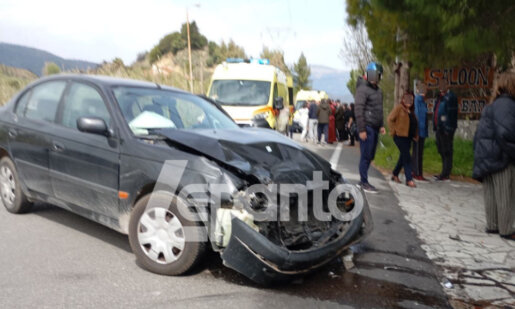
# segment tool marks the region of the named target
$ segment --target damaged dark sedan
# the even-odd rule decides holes
[[[66,209],[126,234],[139,265],[152,272],[168,275],[185,274],[201,260],[207,249],[219,252],[225,265],[260,283],[285,280],[310,272],[340,256],[346,248],[362,239],[372,230],[372,223],[366,198],[361,190],[350,184],[322,158],[291,140],[271,130],[256,128],[239,128],[216,102],[175,89],[147,82],[88,75],[60,75],[42,79],[28,86],[3,107],[0,113],[0,193],[5,208],[12,213],[28,212],[34,202],[46,202]]]

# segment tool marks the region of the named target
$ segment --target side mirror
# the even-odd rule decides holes
[[[284,108],[283,97],[276,97],[274,100],[273,105],[273,109],[282,110]]]
[[[108,137],[111,137],[113,134],[112,130],[108,129],[107,125],[103,119],[96,117],[80,117],[77,121],[77,127],[79,131],[89,133],[101,135]]]

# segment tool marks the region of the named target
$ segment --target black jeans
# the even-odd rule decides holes
[[[423,154],[424,148],[425,138],[420,138],[420,136],[417,142],[413,142],[412,155],[412,165],[413,171],[415,176],[423,176]]]
[[[338,131],[338,141],[346,141],[348,138],[348,133],[346,129],[347,128],[344,128],[336,130]]]
[[[379,129],[373,128],[369,126],[366,126],[367,139],[363,141],[360,138],[360,153],[361,151],[359,167],[360,176],[360,180],[362,184],[368,184],[368,171],[369,167],[375,156],[378,141]]]
[[[437,148],[442,160],[442,171],[440,175],[443,178],[449,178],[452,170],[453,160],[453,146],[454,132],[445,132],[441,130],[437,130],[436,135],[436,140]]]
[[[393,176],[398,176],[402,168],[404,168],[406,178],[406,182],[411,181],[412,179],[411,157],[410,154],[411,143],[412,139],[405,137],[394,136],[394,141],[398,148],[400,152],[399,160],[393,171]]]

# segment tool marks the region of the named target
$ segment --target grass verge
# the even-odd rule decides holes
[[[452,175],[468,177],[472,177],[473,160],[474,156],[473,151],[473,142],[468,140],[464,140],[460,138],[454,138],[454,151]],[[399,157],[399,151],[394,142],[392,137],[388,135],[380,136],[380,141],[374,161],[374,164],[381,168],[392,170],[395,166]],[[435,138],[428,138],[425,140],[424,151],[423,166],[425,175],[440,174],[442,166],[441,158],[437,150]]]

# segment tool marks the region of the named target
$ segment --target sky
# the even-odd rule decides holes
[[[0,42],[24,45],[45,50],[64,58],[85,60],[99,63],[119,57],[127,64],[134,62],[138,53],[149,50],[166,34],[180,30],[180,25],[186,21],[186,11],[189,12],[190,21],[195,20],[200,30],[208,39],[219,43],[222,39],[226,41],[232,38],[237,44],[243,46],[248,56],[258,57],[264,45],[284,51],[286,64],[291,64],[297,61],[303,51],[310,65],[322,65],[337,69],[346,70],[350,68],[338,55],[341,50],[346,17],[345,0],[266,0],[255,1],[241,0],[150,0],[142,1],[96,0],[80,1],[66,0],[0,0]]]

